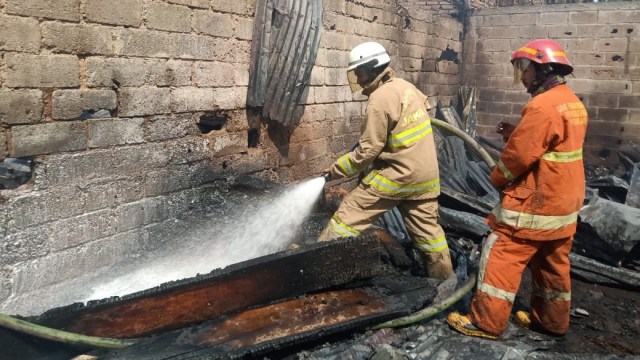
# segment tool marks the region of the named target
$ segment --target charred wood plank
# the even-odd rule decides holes
[[[184,327],[218,317],[280,300],[289,299],[306,293],[371,277],[381,272],[382,266],[380,255],[381,248],[379,240],[374,237],[360,237],[315,244],[243,262],[209,274],[162,285],[155,288],[120,298],[116,297],[100,301],[78,304],[52,310],[30,321],[51,327],[87,335],[116,338],[130,338]]]
[[[362,329],[385,320],[412,313],[433,300],[436,292],[435,287],[422,278],[409,277],[397,274],[375,278],[371,281],[360,282],[356,287],[321,292],[219,318],[190,328],[163,334],[128,348],[101,354],[100,359],[136,360],[183,359],[231,359],[262,355],[291,346],[321,339],[327,336]]]

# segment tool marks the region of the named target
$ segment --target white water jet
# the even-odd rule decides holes
[[[308,217],[323,188],[325,181],[321,176],[293,185],[276,198],[265,199],[256,204],[247,204],[243,210],[226,220],[224,225],[220,227],[220,219],[216,219],[216,223],[207,228],[198,229],[198,235],[188,239],[188,243],[178,251],[166,253],[154,257],[152,261],[142,262],[122,276],[93,288],[92,294],[84,301],[124,295],[158,286],[163,283],[208,273],[218,268],[284,250],[299,233],[300,227]]]

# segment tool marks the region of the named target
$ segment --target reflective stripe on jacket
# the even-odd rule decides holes
[[[430,108],[426,96],[413,85],[402,79],[393,77],[393,70],[387,69],[377,79],[379,83],[369,96],[366,115],[361,131],[358,146],[338,159],[331,168],[334,178],[353,176],[367,169],[368,172],[362,182],[371,187],[372,191],[382,198],[391,199],[427,199],[437,197],[440,192],[439,177],[435,145],[430,119],[427,112]]]
[[[572,236],[576,229],[578,212],[583,203],[585,192],[585,179],[582,155],[582,149],[588,122],[586,110],[578,97],[563,83],[531,99],[522,111],[522,119],[510,137],[501,156],[498,166],[492,171],[491,182],[499,189],[504,188],[501,202],[488,217],[488,224],[494,228],[500,228],[512,231],[514,236],[534,240],[553,240]]]

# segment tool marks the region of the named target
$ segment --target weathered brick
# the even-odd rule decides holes
[[[607,94],[592,94],[588,96],[588,105],[589,107],[593,106],[598,107],[608,107],[617,108],[619,103],[620,97],[619,95]]]
[[[612,10],[608,11],[604,10],[598,12],[598,23],[603,24],[617,24],[626,23],[637,24],[640,17],[640,9],[628,9]]]
[[[39,122],[41,118],[43,110],[43,105],[42,92],[38,90],[17,90],[15,91],[0,91],[0,123],[9,124],[31,124]]]
[[[214,90],[211,88],[181,87],[171,91],[171,111],[181,113],[186,112],[213,110],[214,108]]]
[[[342,0],[326,0],[328,1],[324,1],[324,10],[328,12],[334,12],[342,14],[346,13],[346,2]]]
[[[209,8],[209,0],[167,0],[168,3],[170,3],[182,5],[186,5],[191,7],[200,8],[205,8],[205,9]]]
[[[158,86],[186,86],[191,85],[192,62],[188,61],[174,60],[148,60],[146,64],[145,74],[146,84]]]
[[[81,118],[82,115],[87,115],[86,112],[97,111],[102,109],[113,110],[117,109],[117,97],[115,91],[109,90],[57,90],[53,92],[52,100],[53,104],[52,115],[54,119],[65,119],[65,120]]]
[[[213,156],[224,156],[233,154],[237,154],[247,151],[247,137],[246,132],[234,132],[230,133],[226,131],[219,131],[210,133],[209,132],[210,146]]]
[[[324,76],[325,74],[324,84],[327,85],[332,86],[347,85],[348,83],[347,77],[346,73],[344,69],[330,68],[325,69]]]
[[[75,185],[68,185],[52,188],[46,191],[32,192],[28,192],[23,195],[11,198],[6,204],[9,216],[9,223],[12,228],[19,230],[38,224],[40,224],[55,220],[69,218],[83,213],[86,199],[81,188]]]
[[[547,12],[541,12],[537,14],[537,25],[549,25],[564,24],[568,23],[568,12],[560,11],[553,12],[549,11]]]
[[[122,89],[119,93],[119,108],[118,115],[124,117],[163,114],[170,112],[170,106],[171,100],[170,89],[164,88],[143,87],[143,88]]]
[[[240,86],[248,86],[249,84],[249,69],[242,66],[240,66],[236,65],[235,67],[234,65],[234,73],[235,85]]]
[[[595,39],[611,37],[620,37],[620,26],[616,25],[607,25],[600,23],[598,24],[577,24],[577,36],[581,38],[588,38]]]
[[[78,54],[109,54],[113,53],[111,36],[111,29],[103,26],[94,26],[71,24],[64,24],[56,22],[49,22],[42,25],[43,37],[44,44],[54,52]]]
[[[88,146],[91,148],[96,148],[120,145],[141,143],[144,139],[143,119],[135,118],[133,119],[114,119],[94,120],[88,121]]]
[[[184,164],[167,166],[165,168],[149,172],[145,178],[145,183],[144,187],[146,196],[156,196],[191,188],[191,187],[205,183],[212,178],[206,179],[204,175],[211,171],[211,166],[210,162],[202,162],[198,163],[185,165]]]
[[[598,114],[596,119],[609,122],[624,122],[628,120],[629,113],[629,109],[603,108],[598,108]]]
[[[123,29],[117,32],[117,38],[115,44],[115,51],[117,55],[130,56],[154,57],[161,58],[169,58],[175,54],[176,43],[179,39],[170,34],[156,31],[152,31],[131,29]]]
[[[233,33],[236,38],[244,40],[251,40],[253,32],[253,18],[247,18],[241,17],[236,19]]]
[[[584,93],[599,93],[622,94],[630,94],[631,85],[629,81],[621,80],[599,80],[599,81],[588,79],[570,79],[569,85],[575,92]]]
[[[153,29],[186,33],[191,31],[191,10],[184,6],[153,2],[149,4],[146,20],[147,26],[149,29]]]
[[[156,141],[182,137],[186,135],[194,135],[199,133],[193,114],[175,114],[177,115],[159,116],[148,119],[146,135],[146,139],[149,141]]]
[[[232,16],[228,14],[217,13],[209,11],[193,11],[193,27],[196,32],[215,36],[228,38],[234,35]]]
[[[198,86],[205,87],[227,87],[235,85],[235,76],[234,65],[229,63],[215,62],[197,62],[195,70],[195,81]]]
[[[140,27],[143,17],[143,0],[86,0],[85,9],[85,17],[88,22],[94,22],[112,25],[118,25]]]
[[[71,219],[60,220],[36,226],[34,231],[29,230],[33,235],[37,236],[42,233],[46,238],[44,243],[46,248],[50,251],[56,252],[68,248],[74,247],[92,240],[109,236],[115,234],[115,218],[110,213],[110,209],[82,215]],[[112,195],[115,189],[113,187],[106,190]]]
[[[34,0],[6,0],[5,6],[7,14],[13,14],[34,17],[39,17],[64,20],[77,21],[81,20],[80,7],[80,0],[52,0],[48,1]]]
[[[68,122],[66,123],[48,123],[33,125],[25,125],[15,126],[11,128],[11,155],[14,157],[29,156],[85,149],[86,145],[86,141],[83,124],[79,122]]]
[[[340,87],[330,86],[326,86],[322,87],[315,87],[314,92],[314,103],[329,103],[344,102],[344,93]]]
[[[14,88],[23,87],[38,88],[57,87],[61,88],[78,86],[80,82],[79,65],[79,61],[76,56],[66,55],[48,55],[44,56],[11,54],[5,54],[6,70],[6,85]]]
[[[217,0],[211,2],[211,9],[215,11],[245,15],[254,15],[251,13],[249,13],[249,8],[245,1],[229,0]]]
[[[58,154],[49,156],[35,168],[35,190],[41,190],[56,186],[76,182],[89,181],[87,180],[113,175],[114,162],[109,150],[96,150],[94,151],[85,151],[73,154]],[[100,167],[95,166],[100,163]]]
[[[84,189],[87,199],[85,206],[85,211],[90,212],[98,210],[110,208],[128,202],[140,200],[143,195],[143,174],[129,177],[118,176],[116,177],[105,178],[100,181],[94,181],[86,185]]]
[[[90,57],[86,59],[87,85],[90,87],[113,87],[122,86],[126,87],[133,86],[140,86],[145,84],[146,74],[147,68],[145,59],[126,59],[114,58]]]
[[[597,23],[598,11],[586,11],[573,11],[569,12],[568,19],[569,17],[569,23],[574,24],[593,24]]]
[[[204,137],[198,135],[171,140],[164,143],[164,146],[167,147],[166,151],[166,155],[168,158],[168,165],[183,164],[192,164],[198,162],[203,162],[211,159],[210,149],[208,147],[208,140]]]
[[[628,46],[628,40],[625,38],[614,38],[610,39],[595,39],[595,52],[616,52],[623,56],[624,56]]]
[[[577,26],[572,24],[558,23],[561,25],[547,25],[548,36],[551,38],[556,39],[572,38],[576,36],[577,30]]]
[[[138,174],[142,171],[147,171],[154,168],[165,166],[169,161],[168,149],[165,148],[165,143],[146,143],[136,145],[117,147],[111,149],[113,156],[113,163],[112,172],[120,174]]]
[[[621,108],[640,109],[640,99],[636,96],[620,96],[620,101],[619,105]]]
[[[14,281],[14,292],[23,293],[33,290],[40,289],[67,279],[79,277],[90,273],[96,269],[121,262],[127,259],[132,259],[143,251],[142,246],[141,235],[136,232],[128,232],[86,243],[80,246],[54,253],[42,258],[31,261],[25,261],[16,266],[16,275]],[[38,305],[31,305],[32,309]]]
[[[214,92],[214,103],[216,108],[227,110],[230,109],[246,108],[247,87],[235,87],[233,88],[215,88],[213,94]]]
[[[125,204],[118,206],[116,214],[116,218],[117,230],[119,232],[141,228],[145,222],[145,210],[143,202],[133,202],[131,203]]]
[[[14,51],[36,53],[40,50],[40,37],[39,24],[37,20],[29,18],[6,16],[0,13],[0,51]]]

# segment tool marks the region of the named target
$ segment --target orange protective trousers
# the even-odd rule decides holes
[[[471,307],[470,319],[477,327],[498,336],[505,332],[524,269],[529,266],[532,277],[531,311],[532,322],[553,333],[562,334],[567,332],[569,325],[571,288],[569,254],[573,241],[572,237],[555,240],[540,241],[514,238],[502,233],[495,231],[485,239],[481,256],[477,288]]]

